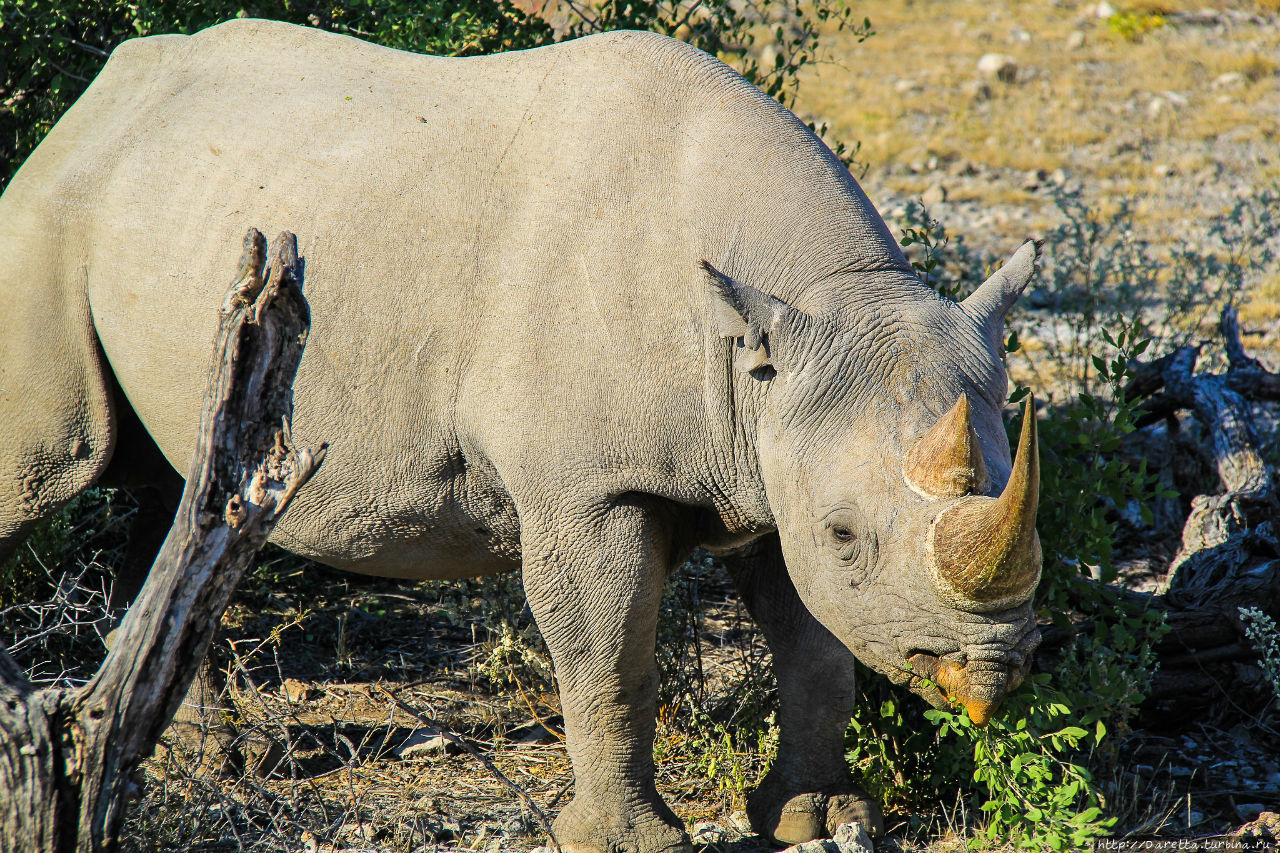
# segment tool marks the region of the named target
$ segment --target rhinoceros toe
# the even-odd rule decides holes
[[[841,825],[855,821],[861,823],[871,837],[878,837],[883,834],[883,820],[878,804],[867,794],[852,783],[837,792],[816,792],[796,794],[788,796],[772,792],[764,785],[750,798],[748,810],[752,825],[757,832],[779,845],[794,845],[817,839],[830,838]]]

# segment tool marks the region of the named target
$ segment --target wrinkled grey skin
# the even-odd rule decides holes
[[[185,471],[193,445],[216,313],[248,226],[298,234],[314,328],[296,381],[294,433],[301,446],[332,442],[327,461],[272,537],[292,551],[356,572],[408,578],[451,578],[519,570],[558,671],[577,789],[554,827],[566,851],[690,850],[682,825],[658,797],[653,784],[654,630],[664,577],[698,544],[723,557],[773,649],[782,702],[780,755],[750,803],[757,826],[787,842],[820,835],[850,816],[879,819],[853,785],[840,751],[853,693],[853,655],[900,682],[912,651],[1018,665],[1036,640],[1029,604],[994,614],[956,609],[937,596],[925,568],[924,531],[945,505],[910,491],[901,477],[905,450],[966,392],[995,495],[1009,476],[1011,458],[999,417],[1007,386],[997,347],[1003,314],[1032,273],[1029,255],[961,307],[922,287],[864,194],[828,150],[789,113],[708,55],[649,33],[614,33],[524,53],[462,60],[414,56],[284,24],[240,20],[189,37],[165,36],[128,42],[25,165],[0,201],[0,557],[12,551],[32,525],[101,476],[133,411],[172,465]],[[763,317],[742,306],[751,287],[778,300]]]

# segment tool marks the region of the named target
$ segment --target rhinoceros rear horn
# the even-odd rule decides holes
[[[798,333],[804,315],[784,302],[749,285],[737,281],[704,260],[699,264],[709,277],[713,293],[712,300],[713,323],[719,336],[738,339],[734,354],[734,364],[737,369],[748,373],[760,367],[777,367],[779,342],[785,346],[785,337]]]
[[[982,326],[995,341],[999,342],[1005,316],[1037,272],[1040,253],[1040,243],[1028,240],[994,273],[968,297],[961,302],[961,308]]]
[[[1038,503],[1039,468],[1036,421],[1033,400],[1028,397],[1019,441],[1012,472],[999,498],[972,496],[957,501],[938,515],[929,530],[927,548],[935,583],[944,599],[957,606],[987,610],[1002,609],[1022,602],[1029,598],[1039,580],[1042,558],[1035,522]]]
[[[963,392],[952,408],[908,451],[904,463],[904,479],[915,492],[929,498],[959,497],[984,491],[987,483],[987,473],[976,433],[973,427],[968,397]]]

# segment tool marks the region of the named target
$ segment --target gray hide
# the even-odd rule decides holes
[[[613,33],[532,51],[472,59],[425,58],[291,25],[241,20],[196,34],[127,41],[13,180],[0,202],[0,557],[12,550],[31,526],[100,476],[111,457],[116,426],[130,405],[172,465],[185,471],[193,446],[217,309],[247,227],[297,233],[314,325],[296,382],[294,433],[301,446],[332,442],[326,463],[275,532],[274,542],[335,567],[402,578],[454,578],[519,569],[558,672],[577,788],[554,826],[566,851],[689,851],[688,836],[653,788],[654,631],[663,578],[698,544],[722,556],[772,646],[781,695],[780,756],[750,802],[755,826],[785,843],[821,836],[851,817],[877,824],[876,807],[853,785],[841,754],[853,687],[852,651],[868,664],[942,702],[904,662],[988,673],[990,705],[1021,673],[1036,639],[1026,588],[990,607],[936,587],[924,545],[939,510],[983,497],[930,497],[904,482],[904,454],[965,394],[986,495],[999,494],[1012,470],[1000,414],[1007,387],[997,345],[1004,312],[1034,272],[1028,246],[962,307],[922,287],[860,188],[821,142],[792,115],[716,60],[679,42],[645,33]]]

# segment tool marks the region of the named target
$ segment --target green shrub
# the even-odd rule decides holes
[[[1261,666],[1276,695],[1277,707],[1280,708],[1280,629],[1269,615],[1257,608],[1238,608],[1238,612],[1247,636],[1258,653]]]
[[[1129,11],[1115,12],[1104,20],[1109,31],[1125,40],[1134,42],[1139,41],[1148,33],[1166,26],[1168,20],[1162,14]]]
[[[870,788],[891,807],[930,808],[961,778],[984,820],[970,846],[1011,844],[1020,849],[1075,849],[1109,833],[1115,819],[1104,814],[1105,799],[1091,770],[1115,761],[1115,744],[1128,730],[1156,667],[1152,647],[1163,631],[1162,615],[1140,609],[1109,584],[1117,578],[1112,561],[1120,507],[1145,507],[1163,493],[1143,462],[1132,463],[1121,452],[1123,439],[1134,430],[1135,406],[1122,394],[1134,361],[1151,346],[1141,305],[1159,265],[1144,245],[1135,245],[1128,213],[1107,219],[1073,196],[1062,196],[1065,223],[1046,235],[1041,301],[1053,306],[1052,378],[1072,389],[1071,396],[1040,412],[1041,491],[1038,522],[1044,554],[1044,571],[1035,602],[1039,621],[1052,624],[1069,636],[1051,672],[1036,674],[1007,699],[999,716],[983,729],[973,726],[965,712],[934,711],[913,695],[875,678],[859,687],[863,699],[850,730],[848,756]],[[955,252],[945,232],[920,204],[909,206],[902,240],[922,281],[950,298],[959,298],[988,274],[958,240]],[[1015,323],[1004,346],[1010,355],[1021,351]],[[1020,430],[1020,414],[1007,422],[1012,445]],[[1023,400],[1029,389],[1017,387],[1010,402]]]

